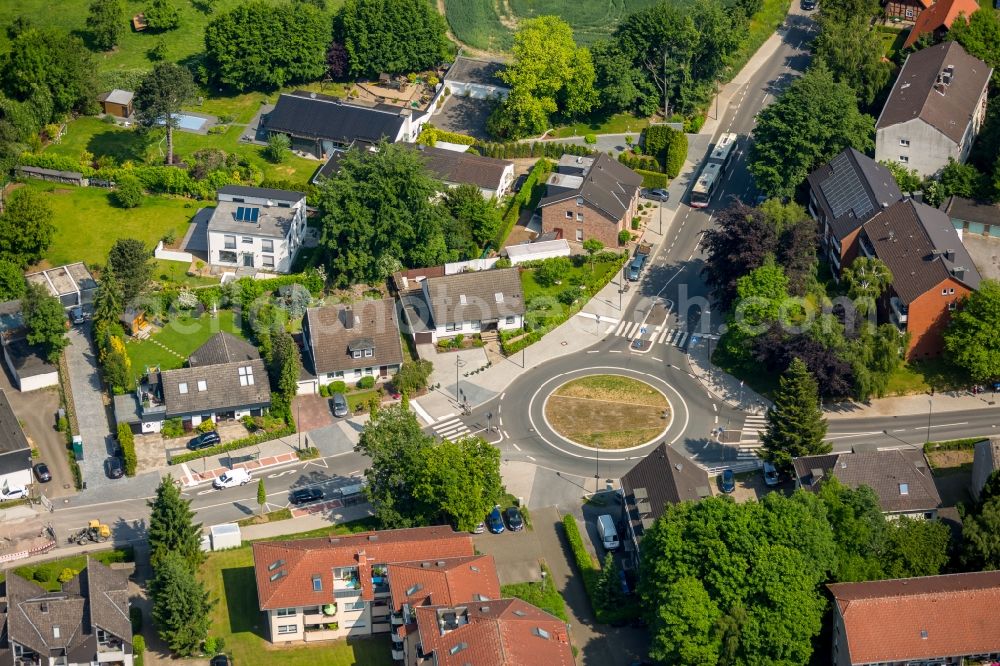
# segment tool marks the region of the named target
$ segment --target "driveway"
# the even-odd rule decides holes
[[[66,496],[75,493],[72,476],[69,466],[64,435],[55,429],[57,411],[59,407],[59,396],[57,387],[52,387],[22,394],[13,384],[9,376],[6,364],[0,364],[4,368],[0,375],[0,390],[4,391],[27,437],[39,451],[38,461],[42,461],[47,464],[53,477],[51,482],[39,485],[42,492],[49,498]]]
[[[444,130],[468,135],[486,141],[489,137],[486,132],[486,122],[493,108],[493,104],[489,100],[468,98],[449,95],[440,110],[432,116],[431,122],[434,126]]]
[[[113,441],[103,394],[95,350],[90,341],[90,323],[83,326],[73,326],[69,332],[70,345],[65,350],[76,416],[83,443],[83,460],[78,461],[85,487],[94,488],[115,483],[104,473],[104,463],[113,449]]]
[[[316,394],[304,394],[295,396],[292,406],[292,413],[297,422],[299,430],[306,432],[326,427],[335,423],[329,403],[329,399]]]

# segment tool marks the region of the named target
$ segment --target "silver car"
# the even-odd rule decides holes
[[[775,466],[772,463],[764,461],[763,466],[763,473],[765,484],[771,488],[780,484],[780,476]]]
[[[670,197],[669,192],[665,189],[652,189],[650,190],[643,190],[642,196],[647,199],[663,202],[669,201]]]
[[[349,406],[345,396],[341,393],[334,393],[331,398],[330,403],[333,414],[337,418],[349,416]]]

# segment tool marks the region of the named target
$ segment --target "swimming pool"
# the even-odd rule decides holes
[[[174,116],[177,124],[176,126],[181,129],[197,131],[202,129],[208,120],[198,116],[183,114],[178,114]],[[161,125],[165,124],[163,120],[158,123]]]

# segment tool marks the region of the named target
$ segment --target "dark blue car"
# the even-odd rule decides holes
[[[735,488],[735,473],[730,469],[725,469],[720,478],[720,487],[723,492],[728,494],[734,492]]]
[[[487,526],[491,533],[499,534],[505,531],[505,527],[500,508],[496,506],[487,517]]]

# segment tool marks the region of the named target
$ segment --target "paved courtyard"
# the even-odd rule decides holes
[[[466,98],[451,95],[446,98],[440,110],[432,116],[431,122],[434,126],[444,130],[468,135],[483,140],[488,140],[489,137],[486,132],[486,122],[493,108],[492,103],[487,100]]]
[[[84,484],[88,487],[108,486],[117,482],[108,478],[104,470],[104,464],[113,449],[114,443],[109,424],[97,361],[96,352],[89,337],[90,323],[83,326],[73,326],[68,335],[71,344],[65,349],[79,433],[83,441],[83,458],[79,463]]]

